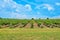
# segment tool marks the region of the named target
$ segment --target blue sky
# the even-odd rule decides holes
[[[24,19],[37,18],[48,18],[46,17],[51,18],[60,18],[60,0],[0,0],[0,17],[5,18],[13,18]]]

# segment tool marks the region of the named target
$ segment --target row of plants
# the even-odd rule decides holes
[[[41,24],[45,25],[47,27],[51,28],[55,27],[59,27],[60,29],[60,19],[43,19],[45,20],[41,19],[43,20],[36,20],[36,22],[37,22],[39,27],[41,27]]]
[[[47,27],[51,28],[55,27],[59,27],[60,29],[60,19],[0,19],[0,28],[4,26],[5,27],[7,27],[14,28],[19,26],[20,28],[25,27],[29,22],[31,24],[31,28],[35,27],[32,25],[36,22],[38,26],[38,27],[43,28],[46,26]]]

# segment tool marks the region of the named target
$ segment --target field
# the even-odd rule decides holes
[[[0,29],[0,40],[60,40],[60,28],[55,28],[51,29],[53,28],[45,29],[47,28],[39,29],[41,28],[37,29],[32,29],[20,28],[10,29],[6,28],[8,29],[5,28],[4,29]]]
[[[35,19],[31,18],[33,19],[0,19],[0,40],[60,40],[60,19]]]
[[[60,28],[60,19],[35,19],[31,18],[33,19],[0,19],[0,28],[8,28],[6,27],[13,28]]]

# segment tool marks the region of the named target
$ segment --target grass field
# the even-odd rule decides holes
[[[1,20],[0,18],[0,40],[60,40],[60,19],[6,19],[2,18]]]
[[[39,29],[35,28],[37,29],[31,28],[27,28],[29,29],[23,28],[11,28],[13,29],[7,28],[2,28],[4,29],[0,29],[0,40],[60,40],[60,28],[48,28],[50,29],[44,28],[37,28]]]

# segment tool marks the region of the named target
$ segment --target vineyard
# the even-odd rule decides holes
[[[0,28],[60,28],[60,19],[0,19]]]
[[[0,19],[0,40],[60,40],[60,19],[4,19],[6,18],[2,19],[4,18]]]

